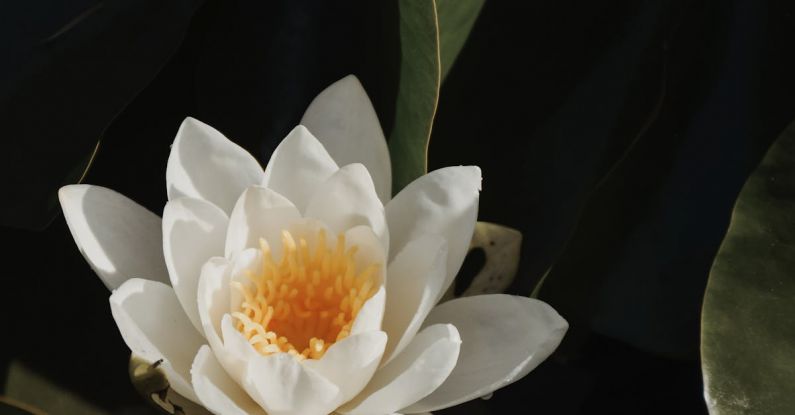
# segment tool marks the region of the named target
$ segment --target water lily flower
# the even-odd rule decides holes
[[[460,298],[438,304],[464,261],[476,220],[481,177],[477,166],[445,167],[422,176],[391,198],[391,165],[385,139],[369,98],[356,78],[351,75],[328,87],[310,104],[300,124],[277,146],[264,170],[253,156],[207,125],[189,117],[182,124],[171,149],[166,175],[168,201],[161,218],[117,192],[97,186],[73,185],[60,189],[59,197],[68,226],[81,253],[110,290],[111,313],[130,351],[149,361],[160,361],[173,390],[216,414],[255,414],[288,415],[425,413],[487,395],[529,373],[557,347],[568,325],[548,304],[529,298],[499,294]]]

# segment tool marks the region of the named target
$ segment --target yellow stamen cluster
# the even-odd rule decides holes
[[[283,352],[289,353],[299,359],[319,359],[332,344],[348,336],[355,318],[366,301],[377,292],[377,278],[378,264],[372,264],[358,271],[354,260],[358,247],[354,245],[346,249],[344,234],[339,234],[335,247],[327,246],[325,231],[320,229],[316,246],[311,250],[305,239],[301,238],[296,242],[291,234],[285,229],[282,233],[283,255],[279,262],[274,261],[268,244],[261,238],[260,247],[264,261],[262,269],[247,271],[246,275],[252,284],[232,282],[232,287],[242,293],[243,300],[239,311],[231,314],[236,318],[236,327],[262,355]]]

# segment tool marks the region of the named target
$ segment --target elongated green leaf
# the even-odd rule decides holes
[[[463,47],[484,4],[485,0],[436,0],[438,19],[440,30],[441,62],[442,72],[442,79],[446,78],[458,55]]]
[[[441,78],[441,69],[437,15],[435,1],[400,0],[399,4],[401,56],[400,75],[394,127],[389,139],[390,154],[393,166],[393,192],[397,192],[409,183],[427,171],[427,148],[438,101]]]
[[[399,0],[401,57],[400,74],[394,124],[389,140],[390,153],[393,161],[393,191],[397,192],[413,180],[427,172],[427,152],[437,106],[441,82],[463,46],[483,4],[483,0],[465,0],[461,1],[443,0],[418,1],[414,0]]]
[[[707,404],[712,414],[776,414],[795,413],[795,285],[795,122],[782,133],[744,186],[736,203],[729,229],[712,266],[702,311],[702,365]]]

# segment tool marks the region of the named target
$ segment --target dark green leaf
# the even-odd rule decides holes
[[[397,193],[410,182],[427,172],[427,149],[438,101],[441,75],[440,51],[437,14],[435,1],[423,1],[399,0],[401,57],[400,76],[395,114],[394,127],[389,139],[389,145],[393,168],[393,192]]]
[[[439,96],[441,80],[451,67],[464,44],[483,4],[483,0],[455,1],[441,0],[423,1],[399,0],[401,58],[398,94],[395,112],[394,127],[390,135],[389,144],[393,167],[393,192],[397,193],[410,182],[428,171],[427,153]]]
[[[485,0],[436,0],[437,11],[440,34],[442,79],[446,78],[458,55],[463,47],[482,8]]]
[[[745,184],[736,203],[728,231],[712,266],[703,305],[701,350],[706,400],[712,414],[776,414],[795,413],[795,286],[795,124],[791,124],[779,137],[756,170]]]

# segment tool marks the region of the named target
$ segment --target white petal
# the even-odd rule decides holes
[[[451,372],[457,361],[461,340],[455,327],[451,325],[440,324],[425,328],[417,335],[401,354],[388,364],[377,371],[372,380],[358,396],[337,411],[353,415],[366,415],[391,413],[409,405],[426,396],[439,386]]]
[[[346,402],[355,396],[364,388],[375,372],[383,354],[387,339],[386,333],[379,331],[372,331],[349,336],[331,346],[320,360],[305,360],[303,364],[341,388],[338,400],[339,405]]]
[[[386,252],[381,246],[377,237],[369,227],[361,225],[350,229],[345,234],[347,248],[356,245],[358,249],[355,259],[357,269],[361,270],[368,266],[375,264],[379,266],[377,282],[380,286],[377,292],[363,305],[354,322],[351,330],[352,334],[381,330],[382,322],[384,317],[386,298],[385,282],[387,277],[386,272]]]
[[[162,283],[134,278],[127,281],[114,291],[110,298],[110,303],[112,315],[125,342],[132,352],[151,362],[163,359],[161,366],[165,372],[172,388],[181,395],[198,403],[190,381],[190,370],[193,358],[204,341],[202,337],[194,328],[185,314],[172,288]]]
[[[390,257],[401,250],[410,241],[424,234],[437,234],[446,238],[448,245],[447,276],[439,297],[443,294],[458,272],[462,264],[470,243],[476,221],[481,177],[479,168],[474,166],[460,166],[439,169],[417,179],[401,191],[386,207],[387,220],[391,236]]]
[[[166,172],[167,191],[169,200],[184,197],[204,199],[216,205],[227,213],[231,212],[235,202],[243,191],[250,185],[259,184],[263,177],[263,170],[255,158],[243,148],[229,140],[214,128],[188,116],[183,122],[178,131],[169,156]]]
[[[322,220],[334,232],[339,233],[359,225],[368,225],[378,236],[386,250],[389,245],[389,238],[383,205],[375,192],[371,178],[366,168],[361,164],[356,163],[347,165],[341,168],[327,180],[323,184],[312,197],[306,209],[304,216]]]
[[[551,354],[559,344],[568,327],[567,323],[551,306],[531,298],[499,294],[459,298],[439,305],[430,314],[425,324],[452,323],[459,329],[463,343],[459,363],[445,383],[430,395],[404,411],[408,413],[432,411],[448,407],[486,395],[523,377]]]
[[[162,228],[164,254],[172,285],[186,313],[198,331],[202,331],[197,308],[197,287],[203,264],[213,257],[222,255],[228,219],[223,211],[211,203],[200,199],[181,198],[169,201],[164,210]]]
[[[198,312],[203,332],[210,345],[215,349],[220,348],[221,344],[221,321],[224,315],[229,312],[229,300],[231,293],[229,282],[229,261],[221,256],[210,259],[202,268],[198,287],[197,300]]]
[[[366,332],[381,330],[385,308],[386,298],[386,291],[384,286],[381,286],[377,292],[368,300],[365,303],[360,310],[351,328],[351,334],[356,334]]]
[[[296,359],[285,353],[278,353],[266,356],[258,355],[247,362],[247,371],[243,386],[252,398],[271,415],[326,415],[332,412],[336,407],[340,391],[338,387],[320,375],[305,367]]]
[[[226,310],[220,320],[220,330],[223,346],[218,350],[214,350],[219,360],[229,374],[241,384],[245,376],[245,372],[248,361],[258,355],[252,346],[234,326],[235,319],[231,316],[231,312],[240,311],[243,296],[240,291],[230,286],[234,281],[246,285],[253,284],[245,275],[247,270],[256,269],[262,267],[262,255],[258,249],[249,248],[239,253],[228,267],[223,275],[221,282],[227,287],[216,291],[228,293]],[[217,331],[218,326],[212,328]],[[223,309],[219,307],[219,312]]]
[[[299,125],[293,129],[274,151],[266,167],[262,184],[266,187],[270,188],[288,198],[300,211],[304,210],[312,195],[325,180],[338,170],[337,165],[322,145],[305,127]]]
[[[447,245],[444,239],[436,235],[425,235],[408,243],[390,264],[388,270],[386,311],[384,315],[383,328],[389,335],[389,340],[384,357],[384,364],[400,353],[412,339],[435,304],[446,276]]]
[[[379,238],[369,226],[360,225],[349,229],[345,232],[346,248],[349,248],[353,246],[357,246],[357,252],[354,258],[357,270],[362,270],[367,267],[374,264],[380,268],[377,274],[379,284],[385,283],[386,274],[387,252],[381,244]]]
[[[234,325],[235,320],[231,315],[227,314],[222,317],[221,325],[225,350],[242,361],[247,361],[259,355],[249,342]]]
[[[230,378],[213,354],[209,346],[203,345],[195,357],[191,371],[193,387],[199,399],[206,409],[217,415],[266,415],[263,409],[256,404],[237,383]]]
[[[213,258],[203,267],[198,289],[198,297],[199,313],[206,339],[219,362],[224,368],[231,378],[241,383],[244,376],[247,355],[235,351],[233,347],[228,347],[224,341],[223,334],[225,329],[228,333],[231,321],[229,302],[231,293],[235,290],[230,289],[230,282],[231,266],[225,258]],[[231,346],[235,344],[234,339],[228,344]]]
[[[263,264],[263,258],[261,250],[257,248],[249,248],[242,251],[235,256],[229,269],[229,284],[235,283],[239,283],[252,289],[255,288],[253,282],[247,276],[247,272],[254,272],[262,268]],[[230,290],[229,303],[229,312],[239,311],[244,298],[243,294],[237,289],[233,288]]]
[[[301,218],[300,213],[288,199],[271,189],[258,186],[252,186],[245,191],[236,204],[231,215],[226,240],[225,255],[229,258],[246,248],[259,247],[259,238],[265,238],[270,244],[274,258],[281,258],[281,232],[291,223]]]
[[[115,289],[130,277],[135,276],[168,283],[168,274],[163,257],[160,218],[145,208],[113,190],[97,186],[85,185],[69,185],[59,189],[59,199],[67,224],[80,251],[93,269],[109,289]]]
[[[373,176],[376,192],[384,203],[388,202],[391,196],[391,169],[389,152],[383,132],[370,100],[358,79],[352,74],[333,84],[320,93],[308,107],[301,121],[323,144],[338,165],[344,165],[356,162],[364,164]]]

